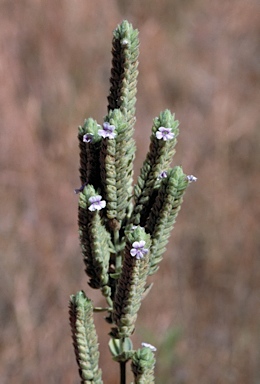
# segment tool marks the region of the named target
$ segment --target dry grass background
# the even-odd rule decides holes
[[[174,164],[182,164],[186,173],[196,174],[198,181],[189,188],[166,255],[159,271],[152,279],[155,285],[141,308],[135,338],[136,347],[150,333],[149,341],[158,345],[157,383],[193,384],[260,383],[260,238],[259,223],[260,117],[259,113],[260,59],[260,8],[258,0],[244,0],[211,2],[203,0],[106,1],[78,0],[23,0],[15,1],[1,0],[0,5],[0,44],[1,188],[0,192],[1,212],[1,270],[0,289],[1,347],[0,384],[79,383],[71,342],[67,308],[69,295],[81,289],[86,290],[98,306],[102,302],[98,292],[89,291],[78,244],[77,227],[77,199],[72,190],[79,185],[78,170],[77,127],[89,115],[101,122],[106,112],[106,98],[109,86],[112,30],[126,17],[140,32],[141,47],[138,90],[136,138],[138,146],[136,172],[140,168],[146,152],[152,119],[163,109],[170,108],[182,124]],[[101,346],[101,362],[106,383],[118,383],[118,367],[110,361],[106,346],[108,328],[99,314],[96,318]],[[167,345],[167,339],[174,334],[180,335]]]

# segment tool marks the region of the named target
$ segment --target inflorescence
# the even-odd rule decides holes
[[[150,146],[135,185],[133,187],[133,164],[136,146],[133,136],[134,132],[139,48],[138,32],[126,20],[114,30],[112,53],[113,57],[108,102],[108,111],[101,126],[92,118],[86,119],[78,131],[80,154],[80,175],[81,187],[74,190],[79,196],[78,219],[80,244],[89,286],[94,289],[99,289],[106,300],[107,306],[94,308],[92,302],[82,290],[70,298],[70,319],[74,349],[82,383],[91,383],[102,384],[97,337],[93,319],[93,311],[107,311],[106,321],[111,325],[109,347],[114,360],[120,363],[121,377],[121,384],[125,384],[125,366],[127,361],[131,360],[131,368],[136,383],[154,383],[155,347],[148,343],[142,343],[142,348],[134,350],[130,337],[134,331],[138,312],[143,298],[149,291],[151,285],[147,284],[147,277],[157,272],[182,203],[187,185],[198,180],[194,175],[185,175],[181,166],[171,167],[179,130],[179,124],[174,115],[167,109],[154,119],[151,127]]]

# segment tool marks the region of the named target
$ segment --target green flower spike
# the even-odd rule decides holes
[[[149,258],[150,236],[145,233],[144,229],[140,227],[137,227],[126,234],[126,245],[122,270],[121,274],[118,281],[114,301],[114,305],[112,317],[114,322],[118,328],[114,328],[111,335],[115,338],[122,338],[129,337],[134,331],[137,314],[141,304],[142,296],[145,290],[145,286],[149,265]]]
[[[163,178],[155,201],[152,208],[145,227],[146,231],[151,234],[152,243],[150,253],[150,268],[149,275],[154,274],[158,269],[158,265],[161,260],[172,229],[175,222],[183,200],[184,193],[189,183],[189,180],[182,170],[181,166],[177,166],[167,172],[167,177]]]
[[[78,131],[78,136],[80,152],[80,169],[79,167],[81,184],[84,185],[87,183],[92,184],[97,190],[100,186],[100,178],[99,159],[100,143],[101,139],[97,132],[101,128],[93,118],[89,118],[85,121],[83,126],[79,126]]]
[[[150,140],[150,146],[149,151],[141,169],[134,191],[135,205],[132,215],[131,222],[136,225],[145,226],[146,220],[155,199],[160,182],[159,175],[163,171],[169,167],[175,152],[174,148],[177,142],[177,137],[179,133],[178,127],[179,123],[168,109],[160,113],[160,116],[154,119],[154,123],[152,129],[152,134]]]
[[[110,296],[110,290],[108,286],[109,278],[108,274],[110,253],[112,249],[112,245],[109,233],[107,231],[102,223],[99,211],[105,207],[105,202],[100,195],[98,195],[93,186],[87,185],[79,196],[79,209],[78,213],[79,233],[80,240],[84,262],[86,266],[86,273],[90,278],[89,285],[93,288],[100,288],[107,298]]]
[[[109,220],[116,220],[118,228],[119,229],[128,212],[132,195],[133,169],[133,163],[135,152],[135,142],[132,137],[132,131],[127,124],[124,116],[120,110],[116,109],[109,113],[107,120],[110,127],[115,127],[114,134],[114,139],[106,138],[102,140],[100,157],[101,169],[101,175],[102,185],[104,189],[104,196],[107,203],[106,213]]]
[[[144,347],[142,348],[137,350],[134,354],[132,358],[131,368],[134,375],[135,380],[134,383],[137,384],[153,384],[154,382],[154,376],[155,358],[151,348],[149,347]]]
[[[114,138],[105,137],[102,140],[100,155],[100,166],[102,186],[102,193],[107,203],[106,210],[106,215],[109,220],[113,220],[117,215],[117,200],[116,177],[116,168],[115,164],[116,150],[116,142]]]
[[[112,56],[113,54],[112,63],[111,76],[110,81],[111,85],[110,89],[110,93],[108,97],[108,111],[116,109],[120,109],[125,116],[127,124],[129,130],[132,130],[135,122],[135,108],[137,87],[136,89],[137,82],[138,70],[137,71],[138,63],[139,47],[138,30],[134,30],[132,26],[128,21],[124,20],[115,30],[112,45]]]
[[[84,292],[80,291],[75,295],[71,295],[69,306],[70,322],[72,333],[73,344],[77,362],[79,369],[79,373],[81,380],[81,384],[102,384],[102,373],[99,367],[99,361],[98,342],[95,328],[93,320],[93,306],[91,300],[86,297]]]

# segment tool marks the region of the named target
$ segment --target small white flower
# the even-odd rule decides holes
[[[86,133],[83,137],[83,142],[89,143],[92,142],[93,138],[94,135],[91,133]]]
[[[167,178],[167,172],[166,171],[162,171],[159,175],[157,179],[158,180],[165,178]]]
[[[108,122],[104,122],[103,125],[103,129],[98,130],[98,135],[104,138],[114,139],[116,135],[115,128],[115,126],[114,125],[110,125]]]
[[[194,182],[198,181],[197,180],[197,177],[196,177],[192,175],[187,175],[187,179],[189,183]]]
[[[87,208],[91,211],[93,211],[100,210],[106,206],[106,202],[105,200],[101,200],[103,196],[97,195],[89,198],[89,202],[92,204]]]
[[[159,127],[158,131],[156,133],[156,138],[159,139],[163,139],[165,141],[173,139],[175,136],[175,135],[171,130],[171,128]]]
[[[143,342],[141,343],[142,347],[146,347],[151,349],[153,352],[157,351],[157,348],[152,345],[148,343]]]
[[[132,257],[137,257],[135,258],[139,259],[143,258],[144,255],[148,253],[149,250],[144,248],[145,242],[146,241],[142,240],[140,241],[135,241],[132,245],[133,248],[131,249],[130,253]]]

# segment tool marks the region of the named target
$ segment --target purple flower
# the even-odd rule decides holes
[[[137,257],[135,258],[139,259],[143,258],[144,255],[148,253],[148,249],[144,249],[145,241],[143,240],[139,241],[135,241],[132,245],[133,248],[131,249],[130,253],[132,257]]]
[[[100,210],[106,206],[106,202],[105,200],[101,200],[103,196],[97,195],[89,198],[89,202],[92,204],[87,208],[91,211],[93,211]]]
[[[108,122],[104,122],[103,125],[103,129],[98,130],[98,135],[104,138],[114,139],[116,135],[116,133],[115,131],[114,133],[115,127],[114,125],[110,125]]]
[[[192,183],[190,182],[196,182],[197,181],[197,177],[196,177],[192,175],[187,175],[187,178],[188,182]]]
[[[157,179],[159,180],[163,178],[166,178],[167,176],[167,172],[166,171],[162,171],[159,175]]]
[[[152,349],[150,350],[154,352],[158,349],[152,345],[148,343],[143,342],[141,343],[142,347],[146,347]]]
[[[159,127],[158,132],[157,130],[156,135],[157,139],[163,139],[164,141],[173,139],[175,136],[175,135],[172,131],[171,133],[171,128]]]
[[[87,182],[85,182],[81,187],[74,189],[74,193],[77,194],[78,194],[84,190],[84,189],[87,184]]]
[[[93,138],[94,135],[91,133],[86,133],[83,137],[83,142],[89,143],[92,142]]]

